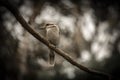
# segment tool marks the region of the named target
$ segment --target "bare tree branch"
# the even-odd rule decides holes
[[[110,75],[106,73],[93,70],[90,69],[78,63],[73,59],[72,60],[71,56],[67,55],[69,54],[60,49],[55,47],[55,46],[50,43],[43,37],[30,27],[28,24],[21,15],[17,8],[12,4],[9,2],[4,1],[6,0],[2,0],[1,2],[0,0],[0,4],[1,4],[5,7],[12,13],[22,26],[24,28],[32,35],[37,39],[48,47],[53,50],[58,54],[61,56],[73,65],[86,72],[91,74],[101,76],[105,78],[106,79],[110,80],[111,78],[111,76]]]

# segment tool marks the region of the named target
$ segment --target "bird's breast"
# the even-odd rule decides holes
[[[56,45],[59,43],[59,31],[51,30],[47,30],[47,35],[46,35],[48,40],[53,44]]]

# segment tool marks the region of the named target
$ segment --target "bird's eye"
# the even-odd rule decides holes
[[[53,26],[51,27],[55,27],[57,26]]]
[[[47,23],[46,26],[52,25],[54,24]]]

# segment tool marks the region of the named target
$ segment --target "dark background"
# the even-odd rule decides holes
[[[36,31],[40,33],[44,36],[44,31],[40,30],[40,27],[44,25],[46,23],[51,21],[56,23],[59,27],[61,32],[60,31],[61,37],[59,47],[61,49],[68,53],[79,63],[84,65],[89,68],[103,72],[109,73],[113,76],[113,80],[120,80],[120,62],[119,64],[120,58],[120,6],[120,2],[117,0],[9,0],[9,3],[10,2],[17,7],[21,14],[25,19]],[[100,76],[92,75],[80,70],[68,62],[58,55],[56,57],[56,64],[54,68],[50,69],[47,65],[47,64],[49,49],[33,37],[24,29],[21,26],[17,21],[13,15],[5,8],[1,6],[0,7],[0,80],[106,80]]]

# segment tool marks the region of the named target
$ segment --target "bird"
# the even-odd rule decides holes
[[[46,39],[52,44],[56,47],[57,47],[59,43],[60,33],[59,27],[56,25],[51,23],[47,23],[45,26],[46,34]],[[50,65],[53,65],[54,67],[55,63],[55,53],[51,48],[50,50],[49,57],[48,62],[49,60]]]

